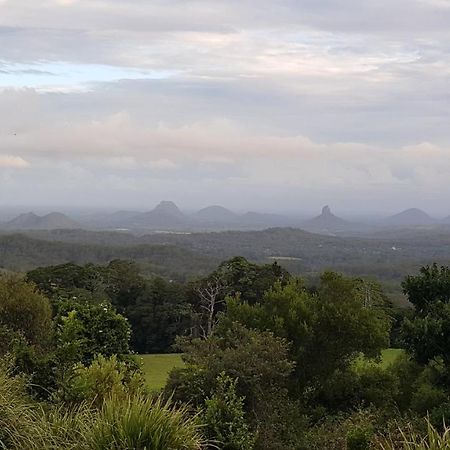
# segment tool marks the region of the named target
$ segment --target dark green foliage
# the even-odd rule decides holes
[[[347,444],[348,450],[370,450],[371,446],[371,442],[373,435],[373,429],[370,427],[363,427],[359,426],[350,430],[347,434]]]
[[[228,287],[227,294],[232,296],[239,294],[242,299],[250,304],[258,302],[268,290],[272,288],[275,283],[285,283],[289,280],[290,276],[288,272],[275,262],[271,264],[259,265],[251,263],[242,257],[236,257],[222,263],[217,270],[212,274],[217,274],[225,279],[225,283]]]
[[[129,345],[131,331],[129,323],[122,315],[118,314],[109,302],[104,302],[97,304],[66,300],[60,304],[58,314],[55,319],[56,323],[56,337],[57,352],[60,360],[70,364],[80,361],[84,363],[89,363],[98,355],[111,356],[115,354],[126,354],[130,352]]]
[[[450,268],[445,266],[438,266],[436,263],[430,266],[422,267],[418,276],[407,276],[402,285],[403,290],[408,299],[415,307],[416,315],[424,316],[438,303],[450,303]]]
[[[260,431],[255,449],[291,449],[290,442],[296,433],[301,433],[300,424],[304,425],[298,411],[290,409],[291,401],[288,396],[288,381],[294,365],[289,359],[287,343],[284,339],[275,337],[272,333],[248,329],[236,322],[225,329],[220,327],[216,333],[205,340],[197,339],[181,344],[187,366],[183,369],[178,369],[171,373],[166,388],[166,392],[173,395],[176,400],[187,402],[202,408],[206,397],[212,398],[218,388],[217,379],[222,373],[236,380],[236,392],[239,397],[244,397],[244,407],[251,427]]]
[[[53,401],[60,401],[72,404],[77,403],[88,402],[99,407],[111,396],[118,398],[125,399],[128,397],[144,393],[143,379],[139,371],[134,368],[129,366],[125,361],[121,361],[114,355],[108,358],[100,355],[94,359],[90,365],[86,366],[81,363],[76,364],[66,378],[60,383],[57,391],[53,396]]]
[[[434,265],[423,267],[418,276],[409,276],[402,285],[405,293],[410,301],[415,307],[413,318],[404,320],[402,335],[406,347],[414,356],[419,363],[424,364],[435,358],[441,357],[446,365],[450,365],[450,268]]]
[[[332,375],[335,370],[347,367],[356,356],[361,352],[369,356],[377,356],[380,350],[388,345],[389,321],[383,310],[374,305],[366,306],[360,295],[360,280],[352,280],[333,273],[325,273],[321,279],[321,283],[316,294],[308,291],[301,282],[293,281],[286,286],[276,285],[274,289],[266,293],[260,303],[252,306],[235,299],[229,301],[226,318],[223,323],[238,321],[248,326],[264,330],[268,329],[291,342],[291,357],[296,362],[295,379],[301,389],[315,389]]]
[[[222,373],[217,378],[217,386],[213,395],[205,401],[205,410],[202,416],[207,428],[207,435],[213,443],[215,440],[223,450],[252,450],[255,443],[255,435],[250,432],[249,425],[246,423],[244,409],[244,397],[239,397],[236,393],[236,387],[237,381]]]
[[[48,299],[36,291],[34,286],[15,276],[0,276],[0,324],[2,324],[11,330],[22,334],[27,341],[33,344],[41,345],[45,345],[49,338],[51,331],[51,308]]]

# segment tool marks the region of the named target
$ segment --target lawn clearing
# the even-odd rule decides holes
[[[172,368],[181,367],[184,365],[180,354],[145,354],[136,356],[142,364],[142,368],[147,385],[152,390],[159,390],[163,388],[166,382],[168,375]]]
[[[404,353],[403,349],[390,348],[388,349],[382,350],[381,355],[381,361],[377,363],[384,369],[388,368],[392,364],[393,364],[398,357]],[[367,362],[374,361],[368,359],[361,355],[355,361],[356,367],[362,367],[360,366],[369,363]]]
[[[390,348],[382,351],[382,356],[381,363],[380,363],[383,368],[386,368],[393,364],[398,357],[404,353],[403,349]]]

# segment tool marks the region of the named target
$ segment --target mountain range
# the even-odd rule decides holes
[[[41,216],[37,215],[31,211],[20,215],[4,224],[2,228],[17,230],[43,230],[66,229],[77,229],[82,228],[81,224],[70,218],[64,214],[59,212],[54,212]]]
[[[328,235],[339,234],[366,234],[384,229],[394,229],[414,227],[439,226],[450,223],[450,216],[442,221],[435,220],[422,210],[415,208],[411,208],[381,220],[369,222],[359,222],[346,220],[334,214],[328,206],[324,206],[320,214],[313,218],[303,221],[298,218],[294,218],[281,215],[255,212],[248,212],[239,214],[219,205],[212,205],[193,213],[184,213],[173,201],[162,201],[153,209],[147,212],[129,211],[119,211],[108,214],[96,214],[88,218],[84,218],[77,221],[59,212],[54,212],[40,216],[32,212],[22,214],[0,226],[3,230],[45,230],[68,229],[129,230],[140,234],[148,232],[188,232],[234,230],[254,230],[277,227],[290,227],[301,228],[311,232]]]

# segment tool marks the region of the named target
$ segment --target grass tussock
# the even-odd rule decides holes
[[[384,442],[380,443],[380,450],[450,450],[450,427],[444,426],[444,430],[440,433],[428,420],[427,425],[427,431],[424,437],[411,429],[399,429],[398,436],[389,438]]]
[[[185,407],[175,408],[168,402],[163,402],[161,398],[153,399],[149,397],[141,396],[123,402],[112,398],[106,401],[100,413],[100,418],[93,428],[88,439],[91,450],[120,450],[125,449],[148,450],[198,450],[203,448],[204,443],[195,417],[189,417]]]
[[[0,449],[17,450],[199,450],[205,447],[196,418],[189,415],[186,407],[178,408],[158,398],[154,399],[144,395],[125,398],[109,397],[99,410],[86,403],[70,408],[63,404],[55,406],[36,403],[26,395],[26,382],[21,377],[13,377],[6,368],[0,365]]]

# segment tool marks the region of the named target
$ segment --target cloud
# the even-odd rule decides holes
[[[0,169],[3,168],[8,168],[21,169],[29,167],[30,165],[27,161],[20,157],[0,153]]]
[[[163,198],[187,196],[202,203],[207,194],[213,200],[260,202],[261,194],[279,207],[293,203],[312,204],[328,197],[347,199],[355,204],[368,205],[367,199],[387,203],[415,201],[442,203],[450,193],[446,176],[450,169],[449,103],[450,81],[450,10],[448,0],[368,0],[360,3],[348,0],[315,1],[311,0],[217,0],[132,1],[118,0],[45,0],[35,3],[24,0],[0,0],[0,86],[0,150],[2,167],[28,166],[28,171],[14,171],[0,188],[25,199],[27,194],[53,201],[78,195],[85,201],[107,201],[111,192],[122,201],[147,201],[147,193]],[[40,186],[30,193],[30,186]]]

